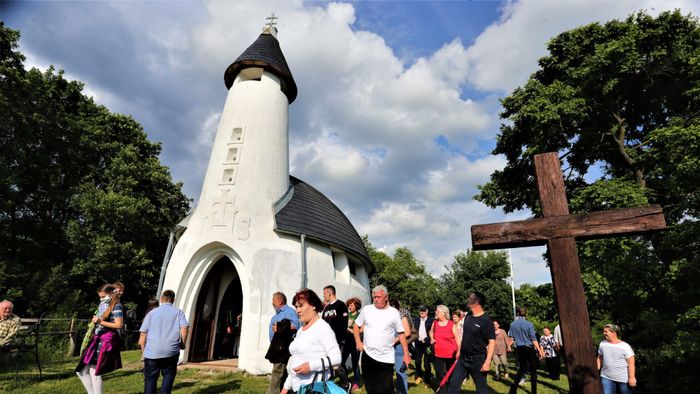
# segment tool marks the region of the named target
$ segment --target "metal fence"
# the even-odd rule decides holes
[[[87,330],[90,319],[43,317],[39,331],[40,346],[42,357],[49,358],[69,356],[77,356],[80,350],[80,346]],[[138,349],[138,344],[139,328],[142,321],[128,320],[122,331],[122,350]],[[23,318],[23,322],[36,322],[39,318]]]

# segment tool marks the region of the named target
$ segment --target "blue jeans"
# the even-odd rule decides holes
[[[164,394],[171,393],[174,381],[177,371],[177,365],[179,354],[166,358],[154,359],[144,358],[144,394],[156,394],[158,377],[161,373],[163,377],[161,390],[160,392]]]
[[[604,377],[601,377],[601,381],[603,389],[604,394],[629,394],[632,392],[629,387],[627,382],[619,382],[613,381]]]
[[[394,346],[395,354],[395,362],[394,367],[396,374],[396,390],[398,394],[408,394],[408,375],[406,371],[400,373],[400,368],[402,367],[404,354],[402,346],[401,347],[400,343]]]
[[[488,394],[489,392],[486,377],[486,373],[481,372],[481,368],[485,360],[486,355],[479,355],[470,357],[460,356],[457,361],[457,364],[451,377],[448,384],[448,394],[459,394],[463,380],[469,376],[471,376],[474,381],[476,389],[476,393],[481,394]]]

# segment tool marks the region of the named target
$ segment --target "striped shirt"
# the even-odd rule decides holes
[[[628,382],[629,378],[628,373],[628,366],[627,359],[634,356],[634,353],[630,345],[623,341],[614,344],[604,340],[600,344],[598,351],[598,354],[602,356],[602,360],[601,377],[603,377],[616,382]]]

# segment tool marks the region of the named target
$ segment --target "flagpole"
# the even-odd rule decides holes
[[[511,249],[508,250],[510,268],[511,284],[512,295],[513,313],[513,317],[515,320],[516,316],[516,312],[515,293],[514,280],[513,267]]]

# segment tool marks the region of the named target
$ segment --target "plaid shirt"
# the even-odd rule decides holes
[[[11,316],[6,319],[0,320],[0,346],[5,346],[11,343],[16,335],[21,325],[21,319],[16,315],[12,314]]]
[[[121,303],[117,303],[113,308],[105,321],[113,323],[115,322],[116,318],[123,318],[123,307]],[[98,307],[98,312],[97,316],[101,317],[106,311],[109,306],[109,302],[105,303],[101,303]],[[95,332],[93,333],[97,334],[107,329],[99,324],[95,326]]]

